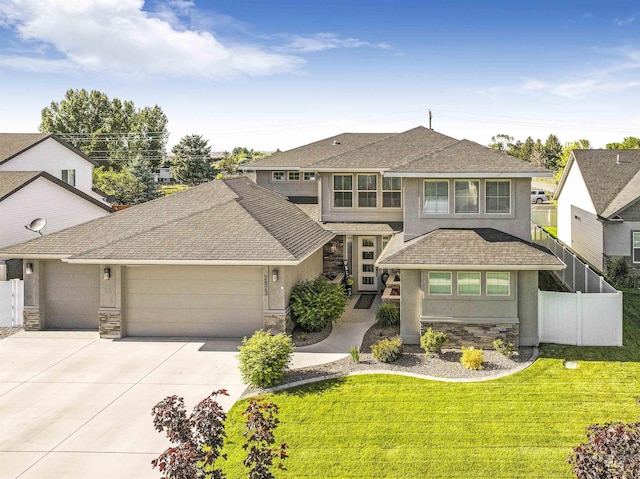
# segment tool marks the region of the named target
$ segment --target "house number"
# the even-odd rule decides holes
[[[268,296],[268,275],[264,275],[263,282],[264,283],[263,290],[264,288],[263,294],[264,296]]]

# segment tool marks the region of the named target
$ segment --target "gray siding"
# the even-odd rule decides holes
[[[480,180],[479,208],[480,214],[454,214],[453,183],[450,183],[449,193],[450,201],[449,214],[427,215],[423,213],[423,190],[424,178],[405,178],[403,199],[404,205],[404,226],[405,236],[408,240],[441,228],[493,228],[504,232],[527,241],[531,241],[531,229],[530,178],[511,178],[511,214],[493,214],[487,215],[484,211],[484,181]]]
[[[603,271],[603,255],[604,249],[603,228],[602,223],[598,220],[596,215],[588,212],[572,205],[571,210],[571,247],[575,252],[599,271]]]
[[[640,201],[637,202],[621,212],[620,212],[619,216],[626,221],[631,221],[640,222]]]
[[[539,341],[538,334],[538,271],[518,271],[517,290],[518,311],[519,323],[519,342],[521,346],[529,346],[538,345]]]
[[[276,171],[284,171],[285,175],[285,181],[272,181],[272,171],[265,171],[261,170],[256,172],[256,176],[255,180],[258,185],[282,194],[285,196],[300,197],[318,197],[318,181],[306,181],[302,180],[296,181],[290,181],[286,179],[288,172],[283,170],[273,170]],[[300,171],[300,177],[303,178],[303,173]]]
[[[322,275],[323,271],[323,254],[322,249],[319,249],[297,266],[288,266],[285,270],[284,287],[282,299],[279,304],[272,308],[270,303],[270,309],[286,309],[288,306],[289,298],[293,287],[297,282],[310,280]]]

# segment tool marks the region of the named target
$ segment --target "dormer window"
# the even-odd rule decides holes
[[[76,170],[74,169],[69,169],[67,170],[62,170],[62,181],[72,186],[76,186],[76,181],[75,174]]]

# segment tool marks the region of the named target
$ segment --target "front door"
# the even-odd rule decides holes
[[[378,287],[377,275],[376,275],[374,263],[376,259],[376,249],[377,238],[374,236],[363,236],[359,238],[358,285],[358,291],[377,291]]]

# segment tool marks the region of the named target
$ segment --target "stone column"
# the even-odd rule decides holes
[[[122,338],[125,334],[122,315],[122,295],[123,267],[120,265],[100,265],[100,307],[98,312],[99,318],[99,333],[101,338],[110,339],[117,339]]]
[[[43,293],[44,281],[44,262],[36,260],[26,259],[23,262],[24,294],[24,302],[23,317],[24,329],[27,331],[38,331],[45,328],[45,318]],[[27,269],[31,269],[31,273],[27,274]]]

